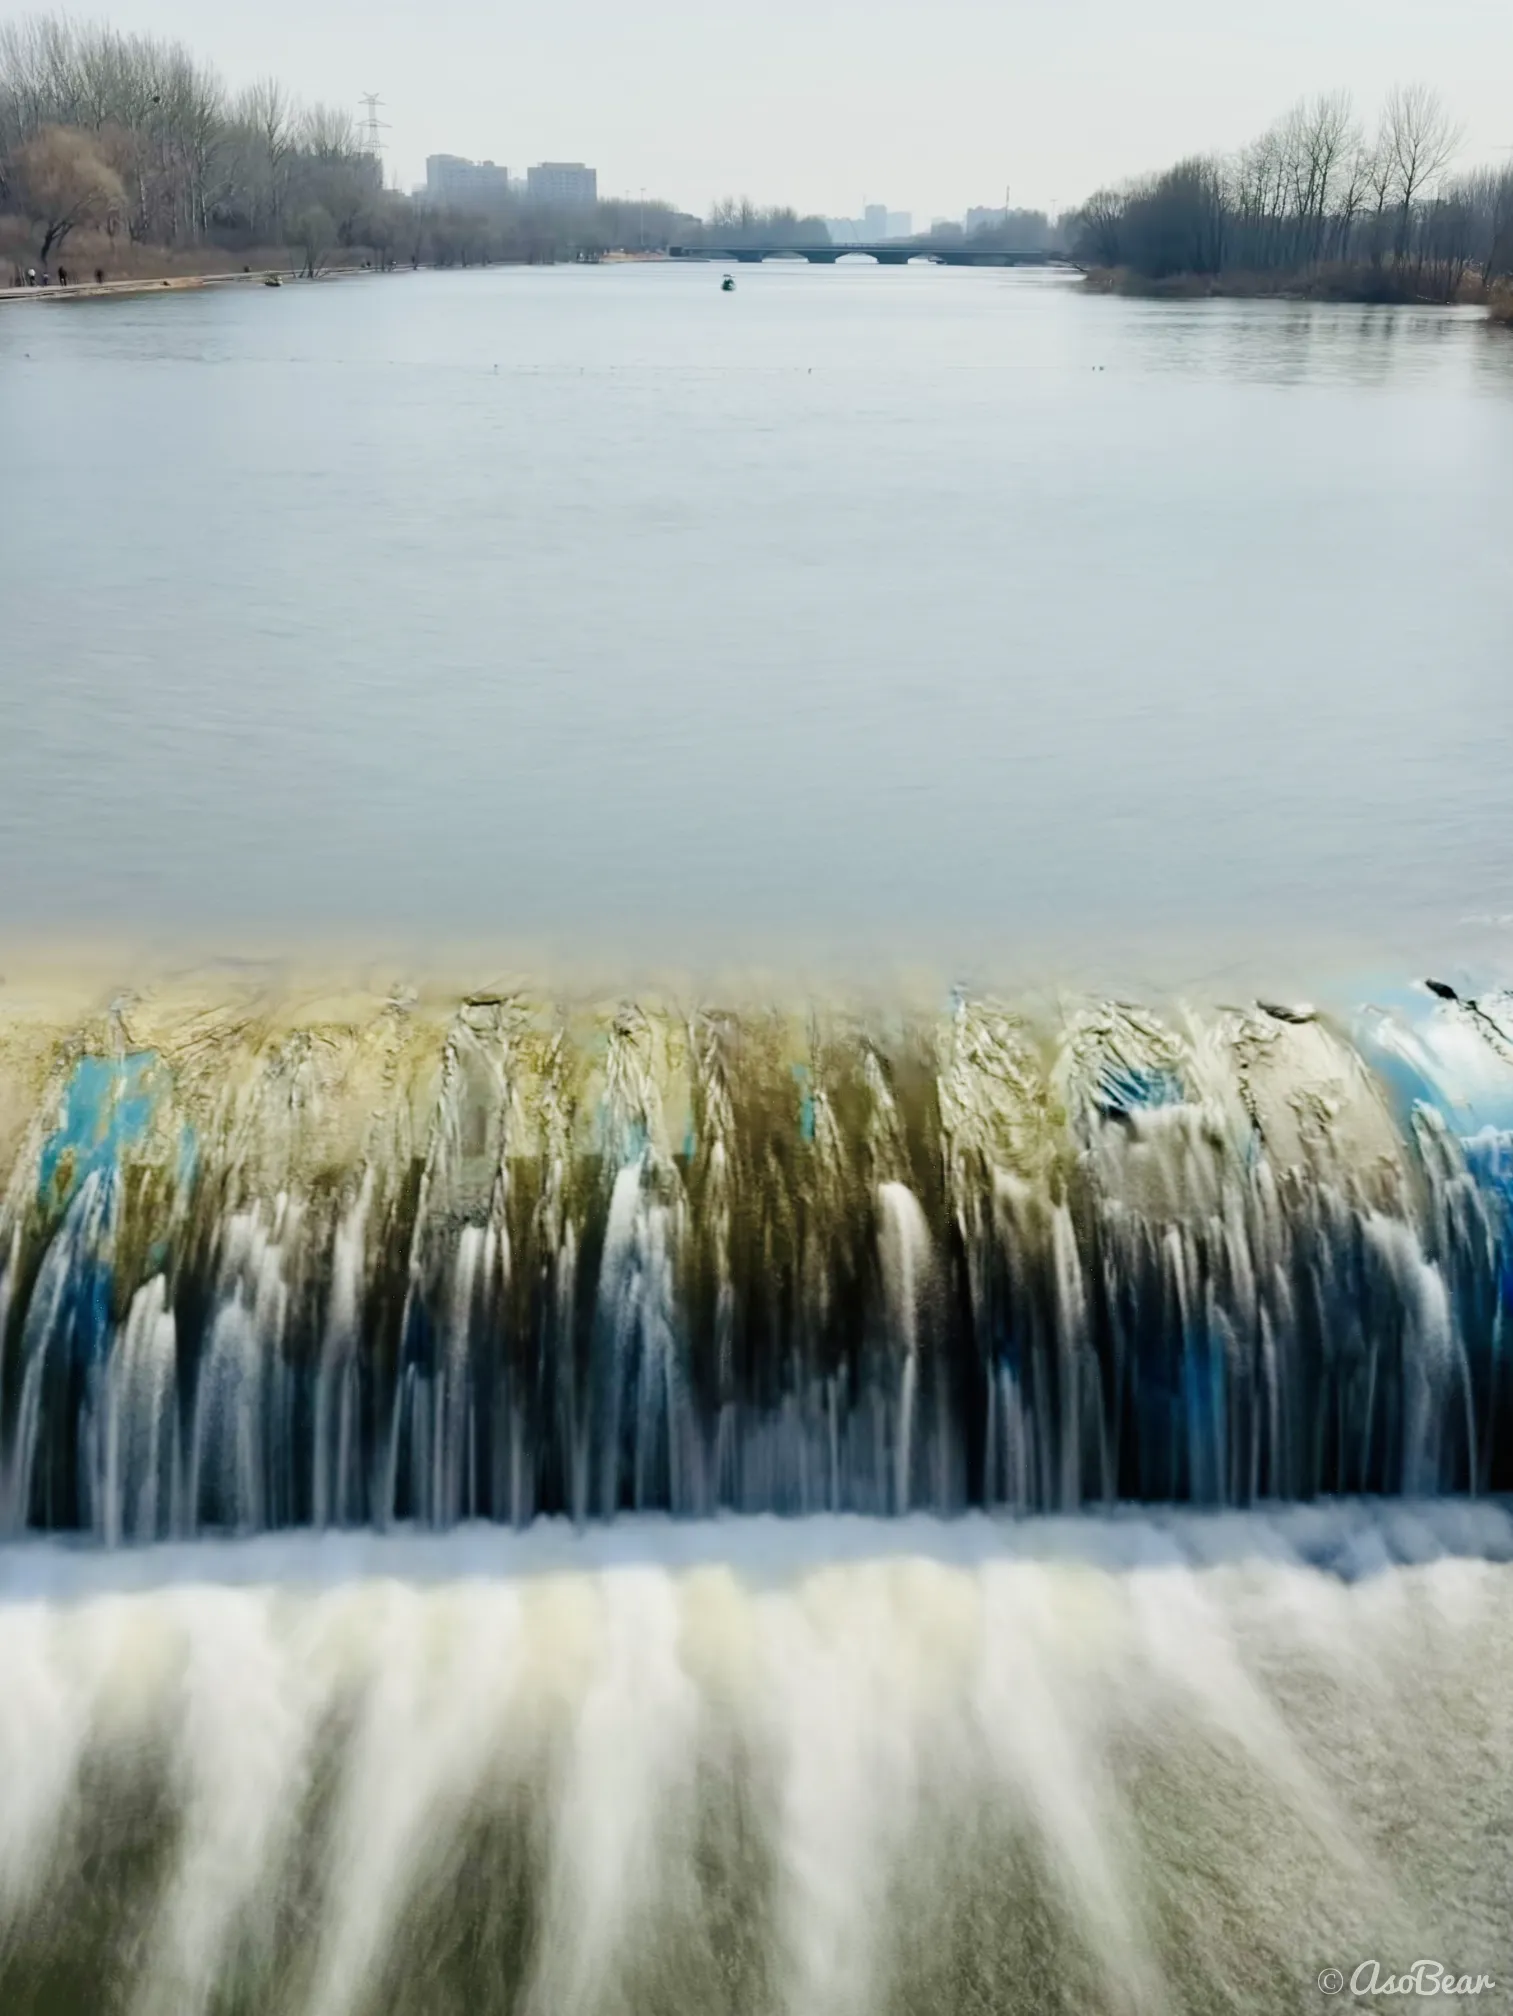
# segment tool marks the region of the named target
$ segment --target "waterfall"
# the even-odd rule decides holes
[[[955,994],[936,1014],[564,1003],[500,993],[449,1003],[138,997],[97,1017],[0,1028],[0,1058],[35,1060],[0,1102],[0,1673],[0,2009],[153,2016],[652,2016],[1161,2015],[1312,2006],[1321,1977],[1513,1977],[1500,1840],[1513,1810],[1505,1673],[1513,1631],[1513,1489],[1513,1002],[1408,988],[1354,1010],[1068,1001],[1049,1011]]]
[[[1129,1500],[1237,1507],[1341,1493],[1491,1492],[1513,1486],[1513,1390],[1506,1351],[1513,1280],[1513,1001],[1406,988],[1354,1010],[1072,1001],[1052,1013],[956,994],[937,1014],[557,1003],[524,995],[328,1004],[143,995],[82,1023],[33,1022],[0,1055],[43,1059],[29,1087],[7,1085],[9,1179],[0,1198],[0,1518],[6,1531],[86,1529],[113,1543],[217,1531],[613,1518],[632,1512],[1071,1510]]]
[[[1505,1678],[1513,1614],[1513,1519],[1492,1505],[1351,1503],[1257,1514],[1133,1514],[1044,1521],[885,1519],[539,1522],[525,1535],[474,1524],[446,1536],[310,1533],[110,1551],[41,1540],[0,1549],[0,2008],[199,2016],[230,2007],[314,2016],[869,2016],[873,2010],[1129,2016],[1308,2007],[1323,1970],[1433,1962],[1459,1975],[1513,1978],[1502,1839],[1513,1803]]]

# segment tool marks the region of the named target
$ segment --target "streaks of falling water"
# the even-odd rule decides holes
[[[930,2008],[948,2016],[1208,2016],[1219,2007],[1281,2013],[1308,2006],[1319,1971],[1375,1956],[1395,1972],[1426,1955],[1497,1980],[1513,1972],[1504,1862],[1487,1850],[1513,1826],[1506,1663],[1513,1652],[1513,1526],[1504,1507],[1347,1503],[1258,1514],[1027,1520],[646,1521],[576,1532],[543,1520],[526,1536],[469,1526],[447,1536],[299,1534],[108,1553],[44,1541],[0,1550],[0,2008],[203,2016],[232,2006],[311,2016],[547,2016],[854,2016]]]
[[[1150,1009],[1093,1001],[1046,1021],[961,996],[939,1020],[621,1007],[602,1015],[489,996],[434,1016],[402,1000],[309,1016],[238,1002],[210,1013],[147,1000],[57,1037],[0,1208],[0,1514],[7,1528],[85,1526],[111,1542],[214,1529],[610,1517],[628,1511],[1065,1509],[1122,1498],[1234,1505],[1344,1491],[1485,1490],[1512,1486],[1513,1014],[1504,996],[1466,1004],[1421,992],[1339,1024],[1299,1011]]]
[[[103,1455],[98,1468],[104,1482],[96,1519],[107,1544],[154,1537],[163,1530],[171,1504],[174,1440],[173,1384],[176,1355],[176,1329],[173,1315],[166,1305],[166,1281],[159,1273],[134,1294],[121,1336],[107,1362]]]
[[[920,1357],[928,1339],[928,1312],[923,1306],[929,1287],[931,1252],[929,1229],[919,1202],[907,1185],[892,1180],[878,1185],[879,1257],[884,1287],[884,1312],[888,1336],[899,1360],[896,1445],[894,1454],[892,1511],[909,1512],[913,1496],[913,1439],[918,1390],[921,1376]],[[938,1504],[948,1503],[946,1479],[937,1474],[931,1499]]]

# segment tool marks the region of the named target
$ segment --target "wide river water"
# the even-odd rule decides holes
[[[971,975],[1033,964],[1183,982],[1282,944],[1318,963],[1449,955],[1510,911],[1508,564],[1513,540],[1513,345],[1470,313],[1264,303],[1155,304],[1084,298],[1069,274],[768,265],[722,296],[713,267],[504,270],[0,309],[0,927],[33,938],[194,939],[220,953],[297,940],[484,943],[624,961],[916,960]]]

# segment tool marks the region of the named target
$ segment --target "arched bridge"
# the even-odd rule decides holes
[[[747,244],[700,247],[670,247],[672,259],[752,263],[783,259],[829,264],[861,255],[884,265],[902,265],[917,259],[951,266],[995,267],[1060,265],[1068,263],[1060,253],[993,250],[959,245],[894,240],[872,244],[776,245]]]

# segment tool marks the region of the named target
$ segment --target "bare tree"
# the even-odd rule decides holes
[[[316,159],[325,163],[345,161],[356,153],[355,127],[350,113],[318,103],[305,112],[299,123],[299,136],[302,147]]]
[[[406,214],[413,207],[397,192],[380,190],[370,201],[356,221],[356,240],[366,245],[373,251],[375,265],[382,271],[393,267],[396,250],[406,230]]]
[[[1399,210],[1399,225],[1396,249],[1399,259],[1407,255],[1414,205],[1432,191],[1460,146],[1461,128],[1452,120],[1436,93],[1424,85],[1393,88],[1384,110],[1383,133]]]
[[[1236,249],[1242,264],[1251,269],[1266,270],[1288,263],[1288,193],[1293,174],[1289,164],[1297,142],[1286,121],[1271,127],[1230,163],[1226,172],[1226,203],[1238,224]]]
[[[1454,301],[1475,261],[1477,214],[1471,194],[1466,188],[1453,188],[1433,199],[1418,220],[1418,256],[1415,268],[1416,285],[1431,283],[1436,297],[1447,303]]]
[[[1490,226],[1488,250],[1484,270],[1487,282],[1513,274],[1513,167],[1506,170],[1497,178],[1490,206]]]
[[[76,228],[91,224],[104,224],[112,212],[124,206],[125,192],[118,175],[89,134],[71,128],[44,127],[23,144],[16,154],[16,188],[27,215],[33,219],[39,232],[39,257],[44,264]]]
[[[320,204],[312,204],[305,207],[294,220],[292,242],[303,255],[305,277],[315,278],[337,243],[337,227],[329,212]]]
[[[296,146],[296,112],[288,93],[278,80],[267,76],[248,87],[235,106],[232,116],[251,138],[249,169],[257,184],[249,193],[254,220],[265,225],[271,238],[277,236],[280,223],[287,167]]]
[[[224,91],[219,79],[199,64],[182,65],[175,76],[175,150],[180,173],[185,234],[197,238],[204,235],[212,201],[220,192],[219,175],[226,147],[226,108]]]
[[[1338,92],[1320,95],[1296,108],[1290,120],[1290,176],[1303,256],[1313,260],[1320,258],[1345,165],[1358,155],[1360,137],[1348,93]]]
[[[1123,263],[1124,221],[1127,199],[1123,191],[1105,188],[1096,191],[1066,223],[1073,255],[1096,267],[1115,268]]]
[[[1358,126],[1341,165],[1332,224],[1335,255],[1346,260],[1351,253],[1356,222],[1367,200],[1373,154]]]

